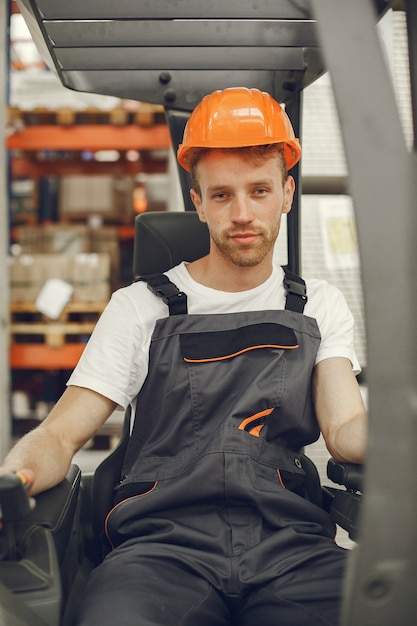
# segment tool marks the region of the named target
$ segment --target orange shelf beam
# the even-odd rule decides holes
[[[148,150],[169,148],[171,144],[170,134],[167,125],[161,124],[145,127],[134,125],[119,126],[99,125],[78,125],[70,126],[48,125],[26,126],[23,131],[10,135],[7,140],[7,146],[9,150],[41,151],[48,150],[72,150],[76,151],[89,150],[93,151],[104,150]]]
[[[135,226],[133,225],[121,225],[116,227],[117,229],[118,239],[121,240],[133,240],[135,235]]]
[[[67,343],[59,347],[51,347],[44,344],[38,344],[32,343],[30,344],[14,344],[10,346],[10,367],[14,369],[43,369],[47,370],[66,369],[73,369],[77,363],[85,347],[85,343]]]

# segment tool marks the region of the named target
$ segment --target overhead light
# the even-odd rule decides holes
[[[115,162],[119,160],[120,156],[120,155],[119,151],[113,150],[102,150],[95,152],[95,153],[94,157],[96,161],[103,162]]]

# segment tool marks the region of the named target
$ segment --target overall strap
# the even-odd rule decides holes
[[[178,289],[175,284],[171,282],[167,276],[163,274],[151,274],[139,278],[138,280],[146,282],[149,290],[164,301],[164,303],[168,305],[170,317],[172,315],[188,314],[186,294]]]
[[[287,292],[285,309],[299,313],[303,313],[305,305],[308,299],[305,281],[297,275],[289,271],[287,268],[283,267],[285,275],[284,280],[284,286]]]
[[[187,305],[187,298],[186,294],[178,289],[175,284],[170,281],[166,275],[162,274],[154,274],[141,277],[137,280],[146,282],[148,287],[152,293],[161,298],[169,306],[169,315],[187,314],[188,310]],[[302,278],[283,267],[285,275],[284,280],[284,286],[287,292],[285,309],[299,313],[303,313],[307,299],[305,282]]]

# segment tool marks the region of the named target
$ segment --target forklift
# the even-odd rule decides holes
[[[192,0],[139,2],[132,0],[16,0],[44,61],[68,89],[163,105],[174,151],[180,142],[188,116],[202,97],[213,90],[236,86],[255,87],[270,94],[284,105],[299,138],[303,111],[303,90],[326,72],[330,74],[344,142],[348,171],[347,191],[352,196],[359,239],[368,349],[367,378],[370,432],[366,466],[329,463],[329,478],[345,488],[320,487],[322,503],[337,523],[346,528],[357,544],[349,555],[342,612],[342,626],[414,626],[417,622],[417,473],[412,470],[417,444],[417,292],[414,274],[417,263],[417,212],[415,208],[417,193],[416,129],[417,111],[417,3],[413,0],[255,0],[196,2]],[[2,478],[0,501],[4,525],[0,547],[0,623],[10,626],[66,626],[80,583],[80,570],[101,560],[102,526],[115,476],[129,436],[128,414],[120,444],[93,476],[83,476],[74,465],[64,483],[37,497],[37,506],[32,512],[23,489],[11,476]],[[412,151],[405,144],[391,81],[376,29],[377,21],[391,8],[406,11],[410,68],[414,142]],[[161,221],[150,213],[136,218],[134,273],[140,275],[149,271],[142,252],[150,232],[154,238],[151,248],[161,258],[166,237],[176,229],[168,213]],[[196,225],[188,191],[191,185],[187,172],[178,168],[185,209],[179,220],[179,244],[173,244],[175,257],[191,239],[196,243],[193,258],[204,255],[208,236]],[[288,269],[297,274],[300,269],[301,178],[299,164],[293,169],[297,193],[287,224]]]

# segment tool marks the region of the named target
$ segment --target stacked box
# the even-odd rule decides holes
[[[10,299],[12,303],[23,302],[34,302],[45,282],[51,278],[59,278],[71,284],[74,290],[72,300],[84,302],[106,302],[110,295],[110,256],[106,254],[82,253],[76,255],[44,254],[29,255],[25,254],[10,258]]]
[[[100,175],[70,175],[61,177],[59,196],[59,214],[61,219],[67,219],[82,218],[86,220],[95,215],[124,222],[133,217],[133,202],[134,178],[128,176],[116,177]]]
[[[133,208],[134,190],[135,186],[134,177],[116,177],[113,179],[112,200],[113,206],[113,210],[118,219],[122,221],[131,220],[134,213]]]
[[[43,252],[43,243],[44,237],[42,228],[34,226],[21,226],[17,229],[18,237],[18,242],[21,248],[23,254],[27,254],[29,255],[41,253]]]
[[[46,280],[53,278],[60,278],[70,283],[71,269],[67,259],[69,258],[64,255],[23,254],[18,256],[10,258],[10,298],[11,302],[34,302]]]
[[[69,255],[74,254],[85,253],[90,251],[90,241],[89,228],[84,225],[46,224],[41,226],[23,226],[18,228],[18,242],[21,247],[23,253],[32,254],[65,254]]]
[[[120,250],[117,229],[110,227],[91,228],[85,225],[49,224],[38,227],[25,226],[18,229],[18,239],[23,255],[54,254],[65,255],[69,264],[69,257],[93,253],[110,257],[104,261],[104,267],[110,266],[106,275],[107,286],[105,291],[118,289],[120,278]],[[99,270],[98,282],[102,280],[102,274]],[[104,286],[102,292],[104,293]]]
[[[72,255],[89,252],[89,230],[87,226],[83,225],[74,225],[48,224],[43,227],[43,248],[42,252],[46,253]]]
[[[59,208],[61,218],[66,218],[82,214],[87,216],[93,214],[113,213],[113,177],[101,175],[70,175],[61,177]]]
[[[110,259],[110,287],[112,292],[119,287],[120,277],[120,248],[117,230],[111,227],[102,227],[98,228],[90,228],[90,250],[92,253],[105,254],[109,255]]]
[[[41,283],[37,284],[35,279],[36,273],[34,258],[32,255],[23,254],[17,257],[8,257],[9,267],[10,301],[15,302],[34,301],[40,289]]]
[[[88,254],[78,254],[71,258],[71,281],[74,290],[72,297],[73,301],[86,302],[107,302],[110,296],[110,256],[107,254],[100,254],[90,253]]]

